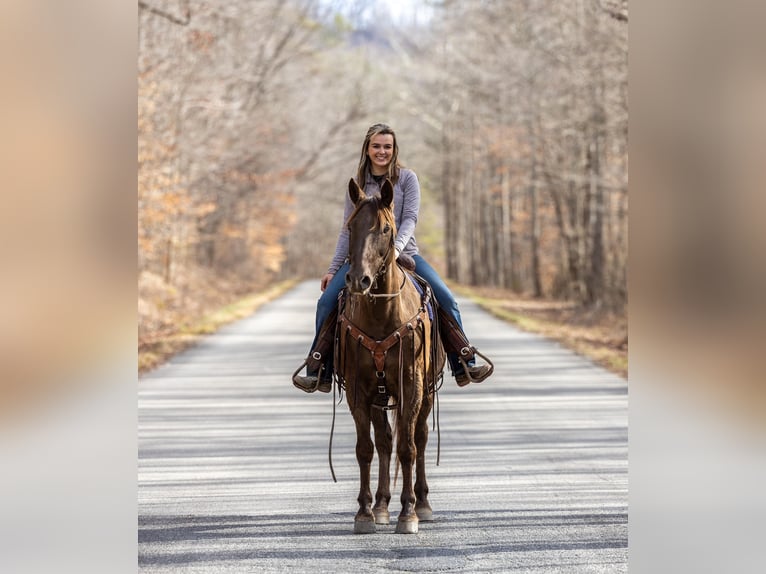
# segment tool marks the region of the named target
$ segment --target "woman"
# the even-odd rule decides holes
[[[414,233],[417,221],[420,201],[420,190],[417,177],[414,172],[401,166],[398,160],[398,147],[394,131],[386,124],[376,124],[369,128],[362,147],[356,180],[368,196],[380,192],[380,187],[386,178],[394,185],[394,212],[397,229],[395,244],[396,257],[414,259],[415,271],[429,283],[441,309],[445,311],[449,318],[439,325],[443,333],[459,330],[459,334],[468,349],[467,340],[462,332],[462,323],[456,300],[446,285],[436,272],[419,253]],[[347,256],[349,245],[348,229],[345,224],[354,209],[350,198],[346,196],[343,225],[338,239],[334,256],[326,274],[321,280],[322,295],[317,304],[316,333],[307,362],[307,376],[294,375],[293,380],[295,386],[306,392],[322,391],[327,392],[331,391],[332,359],[332,350],[317,351],[322,326],[336,308],[338,296],[345,285],[345,276],[348,270]],[[481,382],[491,374],[492,370],[488,365],[475,365],[475,358],[471,349],[463,355],[468,367],[468,374],[458,358],[458,352],[448,352],[448,360],[458,385],[464,386],[471,382]]]

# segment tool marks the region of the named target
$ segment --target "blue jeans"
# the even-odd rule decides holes
[[[462,322],[457,302],[447,286],[438,274],[423,257],[418,254],[413,256],[416,266],[416,273],[425,279],[431,286],[434,295],[440,307],[448,313],[463,330]],[[344,263],[337,271],[320,297],[317,304],[315,328],[315,337],[310,348],[315,348],[319,331],[326,320],[337,305],[338,295],[345,286],[345,276],[349,267],[348,263]],[[457,354],[449,353],[448,358],[453,374],[460,373],[464,370],[458,359]],[[332,361],[332,355],[328,359],[328,366]],[[466,362],[470,365],[474,363],[473,359]]]

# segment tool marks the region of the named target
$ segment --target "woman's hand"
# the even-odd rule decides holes
[[[331,273],[327,273],[321,280],[320,288],[323,293],[326,290],[327,286],[334,276],[335,275]]]

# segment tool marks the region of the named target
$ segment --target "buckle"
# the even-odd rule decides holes
[[[318,351],[314,351],[311,355],[313,359],[318,360],[318,361],[322,359],[322,355]]]

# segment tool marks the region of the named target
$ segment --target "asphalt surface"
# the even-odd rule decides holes
[[[302,394],[289,381],[311,342],[318,281],[303,283],[248,318],[231,325],[139,380],[138,534],[140,572],[185,573],[251,572],[332,573],[384,572],[627,572],[628,537],[627,382],[546,339],[520,331],[488,315],[470,301],[460,299],[464,324],[472,343],[494,360],[495,374],[482,384],[458,388],[447,372],[440,396],[441,464],[436,466],[436,432],[432,432],[428,450],[430,498],[435,521],[421,524],[417,535],[394,534],[401,483],[392,489],[392,523],[369,535],[353,535],[353,518],[357,509],[358,477],[352,419],[345,401],[338,406],[332,458],[339,483],[332,482],[328,462],[328,443],[333,404],[330,394]]]

